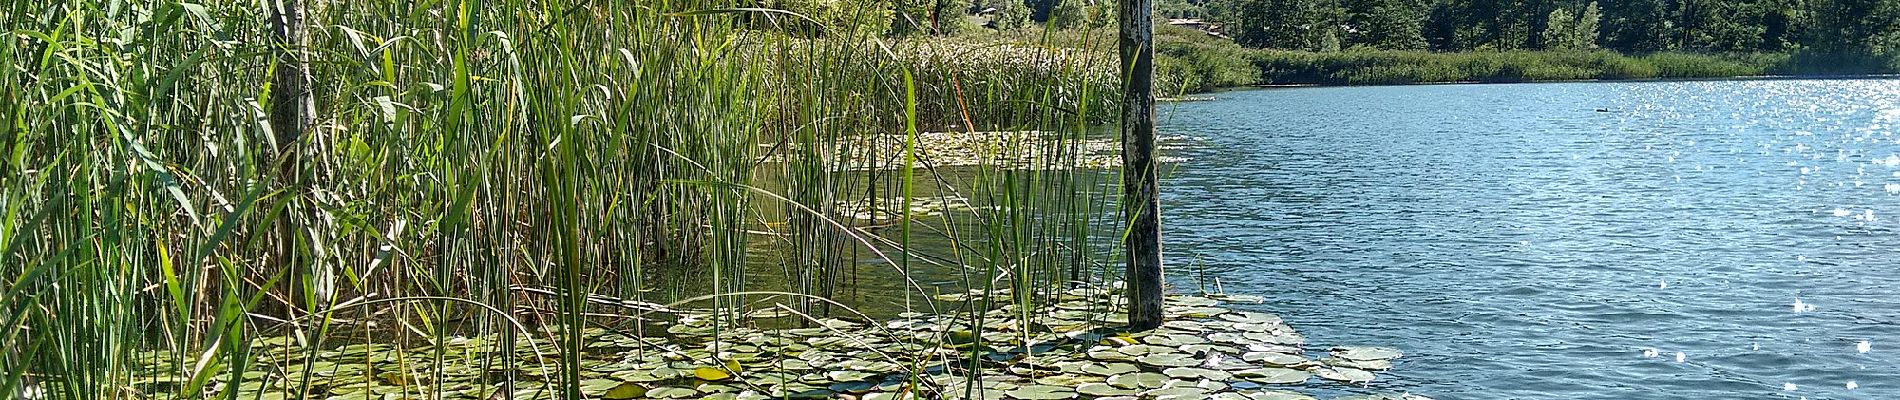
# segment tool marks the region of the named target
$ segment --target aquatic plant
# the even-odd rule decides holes
[[[589,396],[591,327],[619,329],[634,339],[668,336],[655,328],[685,307],[724,311],[697,317],[717,334],[760,308],[800,316],[791,325],[819,324],[832,317],[874,318],[853,308],[950,313],[932,295],[942,290],[1008,294],[960,304],[971,325],[998,322],[988,311],[1007,309],[1026,325],[1065,288],[1114,278],[1109,176],[1086,169],[1088,128],[1103,120],[1114,84],[1086,48],[1015,42],[953,48],[948,43],[883,41],[866,32],[836,31],[812,39],[757,25],[800,20],[799,14],[699,1],[645,3],[310,1],[309,48],[269,46],[261,9],[231,2],[100,2],[9,3],[0,58],[19,61],[0,69],[0,152],[7,155],[0,177],[0,307],[0,394],[31,388],[56,396],[224,398],[269,387],[288,397],[319,396],[338,386],[441,381],[459,365],[480,365],[471,386],[545,389],[567,399]],[[286,52],[308,59],[315,119],[292,143],[279,143],[266,117],[286,93],[269,82]],[[921,164],[921,131],[1040,132],[1037,140],[988,141],[958,173]],[[928,193],[968,199],[969,215],[881,215],[859,227],[846,203],[895,198],[910,210]],[[393,376],[323,368],[315,361],[342,356],[401,366]],[[852,152],[854,138],[902,142],[902,153]],[[899,293],[859,293],[859,277],[901,282]],[[911,275],[924,267],[955,272],[955,281],[919,283]],[[906,165],[859,174],[838,173],[837,165]],[[912,248],[914,236],[947,239],[943,248]]]

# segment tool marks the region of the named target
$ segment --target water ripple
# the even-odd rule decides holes
[[[1893,258],[1900,246],[1900,150],[1900,80],[1720,82],[1422,86],[1267,90],[1227,93],[1218,101],[1179,104],[1162,126],[1166,133],[1203,137],[1203,145],[1180,150],[1193,160],[1164,181],[1165,236],[1172,260],[1197,259],[1230,290],[1269,294],[1265,308],[1282,314],[1317,344],[1392,344],[1406,349],[1409,356],[1378,387],[1460,399],[1900,398],[1900,360],[1882,346],[1900,349],[1900,275]],[[1797,297],[1815,310],[1794,312]],[[1855,351],[1861,340],[1874,344],[1867,354]]]

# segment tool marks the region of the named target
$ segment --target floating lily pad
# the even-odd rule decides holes
[[[1244,354],[1242,357],[1245,361],[1265,364],[1271,366],[1281,366],[1296,365],[1305,362],[1305,358],[1294,354],[1267,352],[1253,352]]]
[[[1113,376],[1108,378],[1107,383],[1116,387],[1127,389],[1153,389],[1162,387],[1171,380],[1168,376],[1160,373],[1144,372],[1137,372]]]
[[[1238,392],[1247,400],[1316,400],[1314,397],[1296,392],[1280,390],[1260,390],[1258,391]]]
[[[1163,371],[1164,374],[1177,379],[1197,379],[1226,380],[1232,378],[1233,374],[1222,371],[1190,367],[1172,367]]]
[[[1375,374],[1368,371],[1349,368],[1331,367],[1319,367],[1312,370],[1313,374],[1321,378],[1330,380],[1354,383],[1361,383],[1370,382],[1376,378]]]
[[[1033,379],[1037,384],[1042,385],[1069,387],[1075,387],[1086,383],[1099,382],[1104,378],[1098,377],[1091,379],[1087,377],[1071,375],[1052,375]]]
[[[1182,367],[1198,365],[1200,361],[1194,359],[1187,354],[1175,353],[1161,353],[1159,354],[1152,354],[1140,357],[1138,361],[1142,364],[1159,368],[1174,367]]]
[[[1378,360],[1388,360],[1398,358],[1404,355],[1400,351],[1392,348],[1376,347],[1349,346],[1345,347],[1333,347],[1331,353],[1334,357],[1351,360],[1367,361]]]
[[[721,381],[731,378],[731,375],[724,370],[719,368],[707,367],[702,367],[694,369],[694,376],[700,379],[708,381]]]
[[[1092,363],[1082,369],[1082,372],[1100,376],[1110,376],[1138,371],[1140,368],[1134,364],[1114,362],[1106,363]]]
[[[1300,384],[1305,382],[1310,378],[1311,374],[1305,371],[1283,368],[1261,368],[1236,372],[1235,376],[1254,382],[1262,384],[1284,385],[1291,384]]]
[[[1159,400],[1186,400],[1191,399],[1198,400],[1208,398],[1209,390],[1196,387],[1186,386],[1188,387],[1172,387],[1162,388],[1146,391],[1141,393],[1142,396]]]
[[[1007,391],[1005,394],[1012,398],[1024,400],[1056,400],[1069,399],[1076,396],[1076,390],[1066,387],[1046,385],[1030,385]]]
[[[647,391],[646,396],[651,398],[664,399],[674,399],[695,398],[700,394],[698,390],[692,388],[663,386],[654,388]]]
[[[1330,357],[1320,360],[1324,364],[1334,366],[1357,369],[1376,371],[1387,370],[1392,368],[1392,363],[1388,360],[1356,360],[1333,357]]]
[[[1104,383],[1090,383],[1077,386],[1076,391],[1085,395],[1099,397],[1128,396],[1134,395],[1139,392],[1134,389],[1127,389],[1118,387]]]

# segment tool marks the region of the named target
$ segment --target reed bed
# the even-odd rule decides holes
[[[0,13],[11,35],[1,40],[0,155],[0,344],[0,394],[72,398],[234,398],[272,387],[270,398],[325,398],[337,382],[257,382],[288,367],[257,360],[310,360],[345,343],[383,345],[421,365],[478,365],[491,371],[472,384],[490,387],[540,386],[551,398],[580,399],[590,327],[612,328],[634,338],[665,336],[652,328],[678,318],[667,310],[708,310],[713,333],[740,324],[736,316],[761,307],[796,312],[808,324],[826,317],[863,318],[850,300],[874,296],[915,312],[948,312],[934,297],[943,287],[992,294],[959,305],[975,327],[994,309],[1027,326],[1066,289],[1114,279],[1112,173],[1080,169],[1087,132],[1112,110],[1114,79],[1099,51],[1070,44],[1007,42],[961,48],[942,42],[892,42],[864,32],[830,31],[821,37],[782,34],[771,21],[794,17],[715,1],[601,2],[309,0],[308,46],[271,47],[263,9],[247,2],[11,1]],[[917,166],[918,132],[1043,131],[1042,140],[1004,142],[954,172]],[[273,98],[300,95],[270,86],[285,51],[308,63],[315,123],[306,132],[272,132]],[[856,225],[840,204],[880,198],[918,199],[925,193],[959,195],[974,206],[928,218],[900,215],[893,222]],[[904,140],[900,169],[843,175],[834,166],[868,162],[845,147],[864,134]],[[901,281],[899,293],[845,293],[858,275]],[[911,275],[926,268],[955,272],[960,278],[928,289]],[[923,236],[949,245],[923,250],[910,244]]]

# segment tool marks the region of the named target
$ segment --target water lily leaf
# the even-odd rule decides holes
[[[1072,398],[1076,396],[1076,392],[1072,389],[1065,387],[1046,385],[1029,385],[1005,392],[1005,394],[1012,398],[1024,400],[1060,400]]]
[[[1359,383],[1370,382],[1375,379],[1376,375],[1368,371],[1349,368],[1331,367],[1318,367],[1311,372],[1317,376],[1324,379],[1353,383]]]
[[[1108,378],[1107,383],[1116,387],[1127,389],[1151,389],[1163,387],[1171,380],[1167,375],[1159,373],[1147,372],[1137,372],[1135,373],[1129,373],[1113,376]]]
[[[1393,366],[1390,360],[1356,360],[1333,357],[1323,358],[1320,362],[1327,365],[1357,369],[1375,371],[1390,370]]]
[[[693,388],[675,387],[670,387],[664,386],[651,389],[646,393],[647,397],[661,399],[676,399],[693,398],[699,395],[699,391]]]
[[[1175,353],[1162,353],[1158,354],[1152,354],[1140,357],[1138,361],[1143,364],[1159,368],[1174,367],[1182,367],[1198,365],[1200,362],[1185,354]]]
[[[1137,390],[1120,388],[1106,383],[1090,383],[1077,386],[1076,391],[1085,395],[1097,397],[1130,396],[1137,394]]]
[[[1082,384],[1101,381],[1101,377],[1093,377],[1096,379],[1089,379],[1088,377],[1069,375],[1051,375],[1037,378],[1036,377],[1035,382],[1040,385],[1044,385],[1068,387],[1075,387]]]
[[[719,368],[707,367],[695,368],[693,375],[699,379],[710,381],[721,381],[731,378],[731,375],[726,371]]]
[[[1233,374],[1221,371],[1200,368],[1186,367],[1172,367],[1163,371],[1164,374],[1177,379],[1197,379],[1226,380],[1232,378]]]
[[[867,372],[851,370],[834,370],[825,373],[825,377],[834,381],[856,381],[869,379],[876,374]]]
[[[1094,375],[1103,376],[1110,376],[1138,371],[1139,367],[1135,364],[1115,362],[1109,362],[1107,363],[1092,363],[1082,368],[1082,372]]]
[[[1271,352],[1250,352],[1242,355],[1243,360],[1250,362],[1260,363],[1272,366],[1286,366],[1299,364],[1307,360],[1299,355]]]
[[[875,383],[863,381],[855,381],[853,382],[843,382],[830,385],[828,389],[835,392],[841,393],[860,394],[868,392],[877,387]]]
[[[1248,400],[1316,400],[1315,398],[1307,395],[1296,392],[1281,390],[1259,390],[1261,391],[1242,392],[1241,394]]]
[[[1306,382],[1312,374],[1304,371],[1284,368],[1261,368],[1236,372],[1235,375],[1249,381],[1264,384],[1300,384]]]
[[[1152,398],[1158,400],[1182,400],[1193,399],[1198,400],[1208,398],[1209,391],[1201,388],[1189,386],[1181,387],[1170,387],[1151,390],[1141,393],[1145,397]]]
[[[942,395],[944,400],[992,400],[1005,398],[1005,390],[993,388],[974,387],[952,386],[944,389]]]
[[[1391,348],[1355,346],[1347,346],[1343,347],[1335,347],[1331,349],[1331,354],[1335,357],[1344,359],[1364,361],[1381,360],[1388,360],[1398,358],[1403,355],[1401,351]]]
[[[629,383],[622,383],[606,391],[600,395],[602,399],[616,400],[620,400],[640,398],[646,396],[648,391],[645,387],[638,384],[627,382]]]

